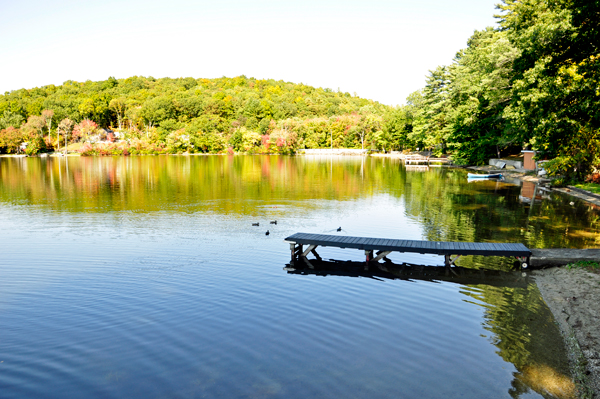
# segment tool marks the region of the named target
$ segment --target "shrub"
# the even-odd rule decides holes
[[[57,140],[50,136],[45,136],[44,139],[45,148],[48,150],[54,150],[56,141]]]
[[[128,154],[135,155],[145,155],[143,154],[154,155],[168,153],[167,149],[163,143],[150,143],[144,140],[140,139],[131,139],[128,145],[123,147],[123,148],[127,150]]]
[[[18,152],[21,144],[24,140],[23,134],[20,130],[10,126],[9,127],[0,131],[0,146],[5,152],[10,154]]]
[[[562,187],[568,184],[567,180],[563,177],[561,176],[553,179],[550,183],[551,186],[556,187]]]
[[[596,184],[600,184],[600,173],[593,173],[586,178],[586,182],[594,183]]]
[[[77,141],[81,139],[88,139],[90,135],[96,133],[98,129],[98,125],[94,121],[87,119],[85,119],[75,126],[72,133],[73,141]]]
[[[104,144],[93,146],[86,142],[79,151],[82,156],[105,156],[126,155],[130,154],[126,144],[122,143],[116,143]]]
[[[25,152],[28,155],[35,155],[41,152],[46,149],[45,142],[43,138],[35,134],[29,139]]]
[[[297,136],[295,132],[290,131],[286,129],[275,129],[268,137],[269,144],[268,149],[269,153],[288,154],[293,154],[295,151],[297,143]]]
[[[544,163],[544,168],[549,176],[554,177],[560,177],[558,176],[566,177],[569,171],[573,166],[570,158],[566,157],[557,157]]]
[[[77,151],[83,156],[89,156],[96,155],[96,153],[95,149],[91,144],[87,143],[86,143]]]
[[[593,171],[593,155],[584,150],[582,150],[576,153],[557,157],[545,163],[544,168],[547,172],[549,176],[564,176],[567,181],[584,181],[586,177]]]
[[[190,135],[186,134],[185,129],[179,129],[179,130],[172,132],[166,137],[167,149],[169,152],[178,153],[186,152],[190,151],[194,151],[194,144],[191,143],[190,139]]]
[[[260,134],[256,132],[248,130],[245,128],[241,128],[242,134],[242,148],[245,152],[250,153],[254,153],[258,152],[260,143],[262,138]]]

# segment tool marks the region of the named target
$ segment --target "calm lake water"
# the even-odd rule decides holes
[[[599,211],[572,198],[537,190],[532,186],[488,181],[468,183],[465,171],[448,169],[407,170],[396,160],[353,157],[200,156],[195,157],[45,158],[0,158],[0,398],[78,398],[83,397],[204,398],[571,398],[574,391],[560,334],[531,277],[511,270],[512,260],[500,258],[462,257],[454,273],[444,274],[443,257],[417,254],[390,254],[393,264],[358,277],[361,267],[331,261],[320,270],[285,271],[291,253],[283,239],[296,231],[425,240],[521,242],[530,247],[598,247]],[[325,248],[318,252],[324,259],[362,261],[361,251]]]

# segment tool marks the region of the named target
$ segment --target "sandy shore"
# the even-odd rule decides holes
[[[562,332],[570,354],[574,377],[582,392],[581,398],[600,398],[600,275],[580,269],[568,269],[564,267],[555,267],[542,270],[537,270],[532,273],[543,297],[553,314]]]

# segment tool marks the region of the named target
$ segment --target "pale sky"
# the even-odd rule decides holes
[[[98,0],[80,1],[0,0],[0,93],[51,84],[59,85],[66,81],[106,80],[110,75],[120,79],[132,76],[215,78],[244,75],[261,79],[269,78],[348,92],[389,105],[403,104],[410,93],[423,87],[428,70],[451,63],[456,52],[465,46],[473,32],[495,24],[495,0],[320,0],[260,0],[256,1],[232,0],[209,1],[167,0]]]

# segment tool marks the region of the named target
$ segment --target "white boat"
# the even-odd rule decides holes
[[[490,179],[501,178],[503,177],[502,174],[498,173],[492,174],[476,174],[468,173],[468,179]]]

